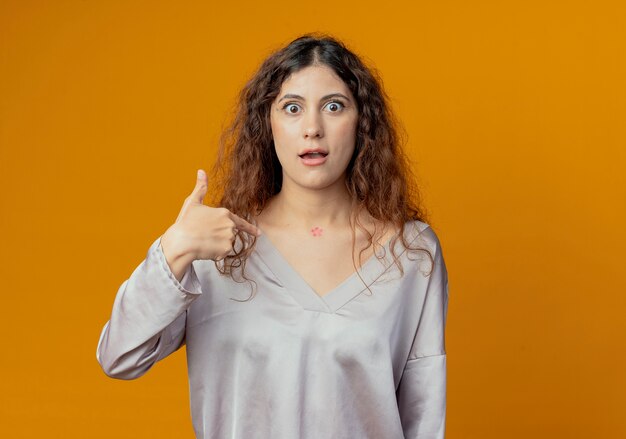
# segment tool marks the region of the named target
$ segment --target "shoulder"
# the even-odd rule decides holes
[[[431,225],[417,220],[413,220],[406,223],[405,228],[405,235],[408,246],[407,251],[407,258],[412,261],[422,274],[429,276],[433,271],[437,274],[441,271],[441,267],[445,265],[441,243],[438,235]]]
[[[441,249],[441,243],[439,238],[432,226],[424,222],[417,220],[410,220],[405,225],[405,229],[404,234],[411,246],[415,246],[415,244],[426,247],[434,255],[440,253]]]

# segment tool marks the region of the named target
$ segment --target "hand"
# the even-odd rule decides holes
[[[175,222],[165,233],[160,240],[165,254],[165,248],[172,248],[174,253],[178,256],[185,255],[186,259],[193,260],[201,259],[220,260],[232,252],[237,230],[258,236],[262,233],[257,227],[223,207],[210,207],[202,204],[207,192],[208,182],[206,173],[199,169],[195,187],[190,195],[186,198]]]

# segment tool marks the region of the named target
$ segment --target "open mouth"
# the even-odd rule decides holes
[[[300,155],[301,158],[320,158],[325,157],[329,154],[325,153],[317,152],[311,152],[309,153],[308,153]]]

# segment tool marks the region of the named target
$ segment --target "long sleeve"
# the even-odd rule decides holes
[[[157,362],[180,348],[184,343],[187,308],[202,293],[200,283],[191,263],[180,283],[173,274],[162,251],[159,238],[150,246],[146,258],[121,285],[116,295],[110,319],[105,325],[101,333],[96,352],[96,357],[104,372],[112,378],[125,379],[134,379],[143,375]]]
[[[429,280],[420,319],[415,337],[396,395],[405,439],[443,439],[445,435],[446,405],[446,365],[445,332],[448,298],[448,281],[447,272],[439,241],[433,231],[435,242],[434,267]]]

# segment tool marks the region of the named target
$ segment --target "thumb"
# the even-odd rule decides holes
[[[197,176],[196,185],[192,193],[191,198],[198,203],[202,204],[207,192],[208,185],[208,181],[206,173],[202,168],[197,171]]]

